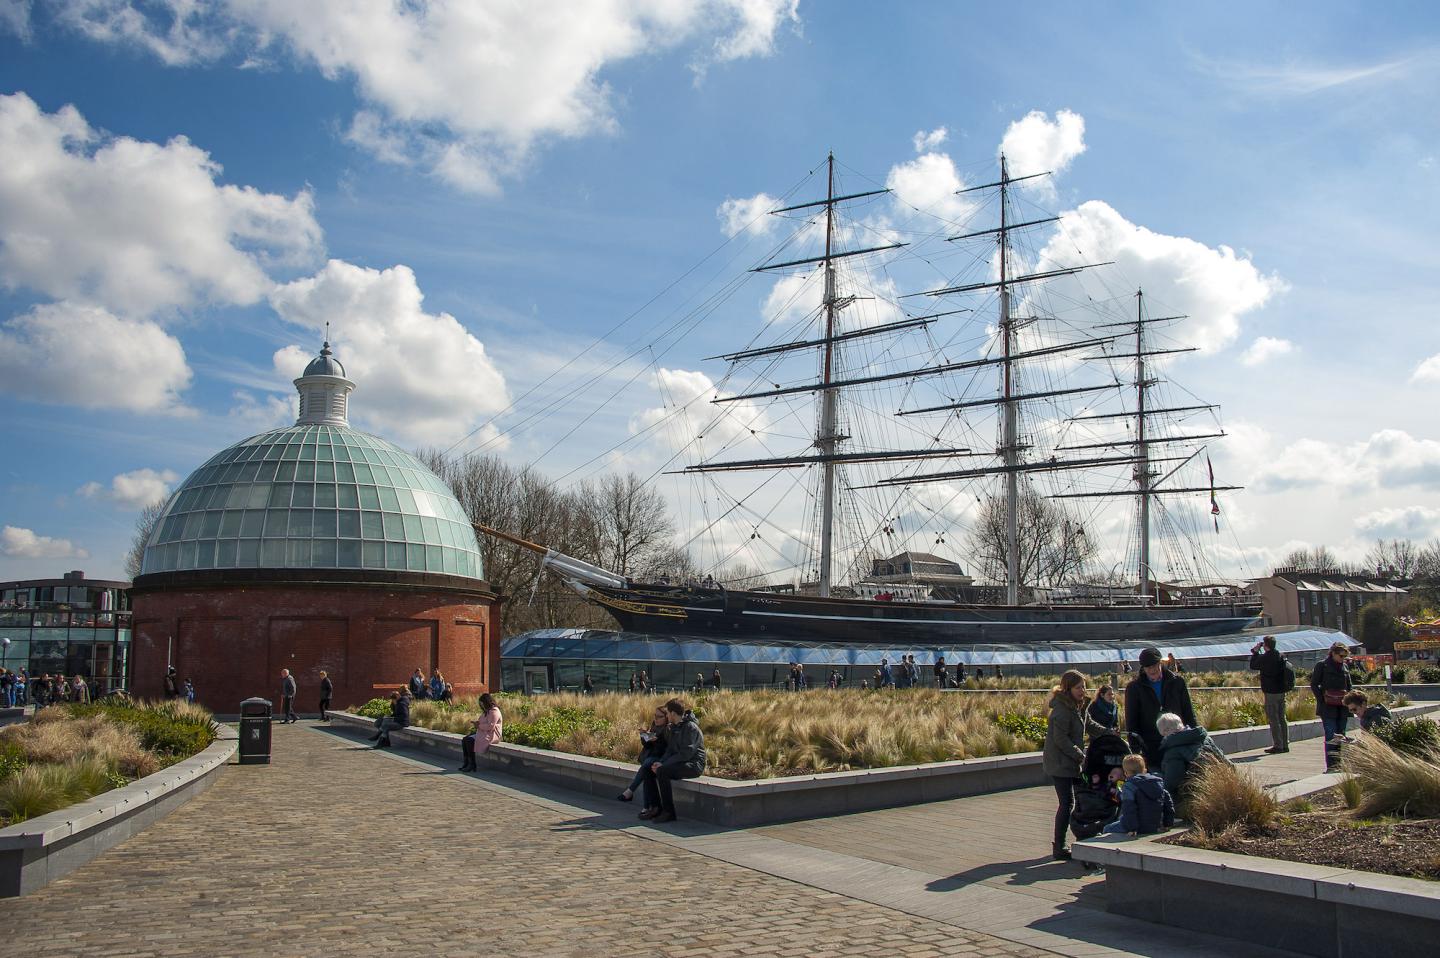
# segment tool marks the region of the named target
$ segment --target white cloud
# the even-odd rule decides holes
[[[1233,61],[1223,61],[1193,56],[1198,68],[1221,80],[1251,93],[1276,96],[1304,96],[1371,81],[1399,79],[1425,63],[1425,56],[1415,56],[1364,64],[1342,66],[1302,62],[1293,59],[1283,63],[1249,64]]]
[[[38,535],[30,529],[6,525],[0,531],[0,555],[19,558],[87,558],[90,554],[83,549],[76,548],[70,540]]]
[[[1293,352],[1296,348],[1294,343],[1286,339],[1264,336],[1255,339],[1251,345],[1242,353],[1239,359],[1242,364],[1251,367],[1262,365],[1272,359]]]
[[[47,115],[24,93],[0,97],[0,281],[10,287],[26,287],[48,296],[99,304],[119,315],[138,316],[205,302],[244,304],[258,301],[271,286],[266,267],[310,263],[320,251],[322,235],[308,190],[289,197],[216,182],[222,168],[204,151],[180,136],[163,145],[122,137],[111,138],[92,128],[73,106]]]
[[[1038,266],[1045,269],[1104,261],[1115,262],[1112,274],[1138,286],[1165,305],[1166,310],[1188,316],[1175,334],[1177,339],[1196,345],[1203,353],[1213,353],[1230,344],[1239,334],[1241,316],[1262,306],[1287,287],[1278,276],[1262,274],[1251,261],[1224,245],[1212,248],[1190,238],[1161,234],[1130,222],[1103,201],[1091,200],[1061,215],[1060,228],[1039,254]],[[1047,289],[1084,281],[1078,278],[1050,284]],[[1076,290],[1076,301],[1084,301],[1084,293]]]
[[[717,390],[714,382],[704,372],[661,368],[650,378],[650,385],[661,395],[663,406],[644,409],[631,419],[629,428],[632,435],[649,431],[664,445],[674,451],[689,447],[694,461],[723,449],[723,459],[744,458],[736,454],[738,449],[749,446],[757,457],[767,455],[752,434],[763,435],[770,422],[764,408],[750,401],[715,404],[711,400],[735,394]]]
[[[1279,449],[1267,432],[1248,426],[1242,434],[1244,449],[1233,456],[1241,481],[1258,493],[1288,492],[1296,489],[1330,487],[1349,493],[1407,488],[1428,488],[1440,485],[1440,441],[1413,437],[1403,430],[1385,429],[1373,433],[1368,439],[1345,444],[1307,438],[1296,440]]]
[[[168,497],[174,485],[180,478],[178,474],[170,470],[158,470],[142,468],[113,476],[109,489],[97,482],[88,482],[77,490],[78,494],[90,499],[106,499],[124,508],[140,509],[156,501]]]
[[[1397,538],[1417,540],[1427,540],[1440,534],[1440,510],[1423,506],[1411,506],[1399,508],[1385,508],[1368,513],[1357,518],[1355,528],[1361,535],[1372,538]]]
[[[1440,382],[1440,353],[1431,356],[1419,363],[1410,378],[1412,382]]]
[[[747,198],[727,198],[717,209],[716,213],[726,237],[733,237],[743,231],[758,235],[768,234],[772,230],[774,221],[767,213],[781,205],[779,200],[762,192]]]
[[[152,321],[121,319],[98,307],[59,303],[38,306],[0,326],[0,390],[31,401],[153,413],[185,413],[179,395],[188,387],[192,375],[180,342]]]
[[[945,142],[948,137],[948,131],[946,127],[942,126],[929,131],[922,130],[917,132],[912,139],[914,149],[917,154],[932,152]]]
[[[277,287],[269,301],[283,319],[312,333],[311,342],[285,347],[273,356],[276,370],[288,378],[297,377],[312,357],[326,322],[331,322],[331,338],[337,357],[358,385],[351,407],[352,416],[389,438],[418,443],[452,443],[485,418],[504,409],[510,400],[505,380],[482,344],[449,313],[430,314],[423,310],[423,296],[411,268],[401,265],[379,271],[332,259],[318,274]]]
[[[1007,159],[1011,176],[1025,176],[1047,172],[1059,174],[1066,170],[1074,158],[1086,150],[1084,140],[1085,122],[1083,116],[1064,109],[1057,111],[1053,121],[1042,111],[1033,111],[1009,125],[1002,139],[999,150]],[[1041,178],[1030,182],[1041,189],[1053,189],[1052,178]]]
[[[859,275],[850,271],[842,264],[836,264],[836,295],[842,301],[851,296],[862,297],[838,310],[837,329],[842,332],[901,320],[903,313],[895,302],[899,294],[894,279],[888,276],[864,276],[869,285],[858,286]],[[776,280],[767,295],[762,307],[764,319],[783,328],[795,328],[818,318],[823,304],[824,292],[823,272],[818,269],[801,273],[787,274]],[[820,326],[811,323],[806,332],[812,336],[821,335]]]
[[[246,390],[236,390],[232,395],[234,403],[228,412],[230,417],[260,432],[288,425],[298,417],[298,393],[289,398],[273,394],[257,396]]]
[[[28,40],[30,36],[30,25],[29,14],[30,0],[0,0],[0,34],[7,31],[24,40]]]
[[[420,4],[381,0],[230,0],[222,5],[175,0],[147,4],[117,0],[81,0],[64,18],[96,40],[138,44],[169,64],[190,63],[243,51],[247,62],[284,49],[331,80],[353,80],[368,117],[350,128],[353,143],[383,146],[376,155],[389,161],[401,155],[468,191],[493,192],[502,178],[518,173],[537,141],[615,131],[615,95],[601,75],[616,63],[693,44],[699,47],[691,67],[771,55],[779,28],[798,21],[796,0],[578,0],[540,3],[433,0]]]
[[[953,221],[959,221],[968,217],[977,208],[971,200],[955,194],[966,186],[948,154],[931,152],[925,153],[906,163],[898,164],[888,172],[886,184],[901,204]]]

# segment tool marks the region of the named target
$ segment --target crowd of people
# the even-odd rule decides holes
[[[69,677],[62,674],[44,674],[31,678],[25,669],[11,670],[0,667],[0,702],[6,707],[22,707],[33,704],[37,708],[70,703],[89,703],[92,698],[92,690],[85,677],[79,674]]]

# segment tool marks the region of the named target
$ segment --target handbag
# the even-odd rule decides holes
[[[1337,707],[1344,705],[1344,698],[1346,694],[1346,690],[1342,689],[1327,689],[1323,691],[1323,701],[1326,706]]]

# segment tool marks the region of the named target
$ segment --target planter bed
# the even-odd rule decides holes
[[[195,755],[134,782],[51,813],[0,829],[0,897],[12,897],[36,891],[134,835],[209,787],[237,749],[236,731],[222,725],[214,743]]]
[[[677,812],[683,818],[729,827],[744,827],[914,804],[1050,784],[1043,771],[1040,751],[928,764],[740,781],[707,777],[674,783]],[[610,799],[631,781],[636,765],[500,742],[480,758],[482,767]],[[391,732],[391,742],[440,756],[458,765],[461,758],[461,735],[413,727]],[[1227,752],[1245,751],[1271,744],[1267,727],[1255,727],[1216,732],[1211,737]],[[349,713],[331,712],[334,726],[368,735],[374,730],[373,720]],[[1323,734],[1319,720],[1291,724],[1291,740],[1319,737]],[[1440,708],[1432,704],[1395,709],[1397,715],[1419,714]]]

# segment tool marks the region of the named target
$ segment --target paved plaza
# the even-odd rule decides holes
[[[1107,915],[1102,879],[1084,876],[1079,865],[1047,861],[1052,792],[1034,789],[750,830],[724,830],[687,822],[656,829],[635,821],[635,806],[595,800],[499,776],[460,776],[417,753],[369,751],[353,738],[306,723],[276,728],[274,765],[229,768],[212,789],[142,834],[32,896],[0,902],[10,953],[35,956],[567,955],[981,956],[1278,954]],[[1305,742],[1291,755],[1249,762],[1272,781],[1313,774],[1321,759]]]

